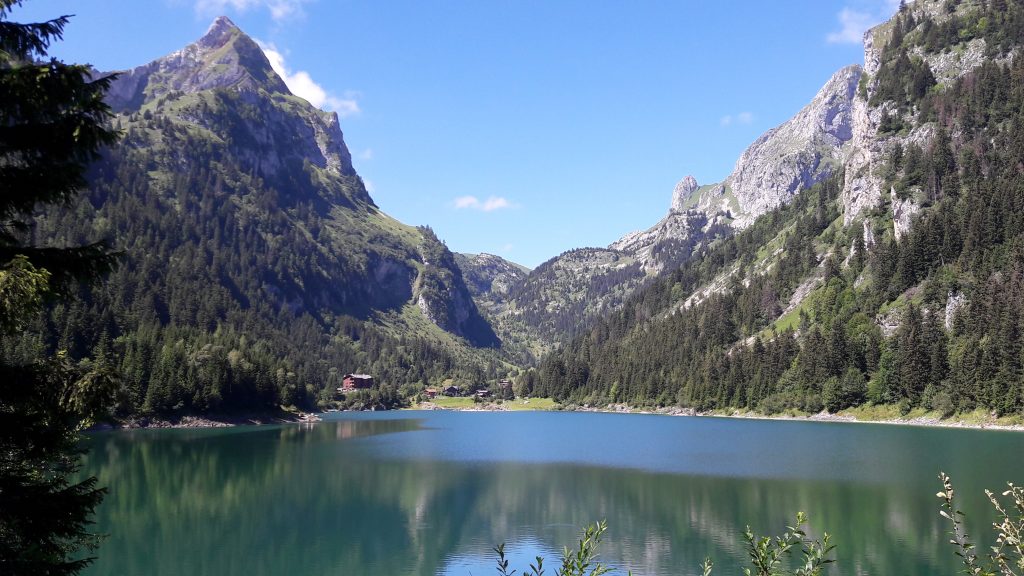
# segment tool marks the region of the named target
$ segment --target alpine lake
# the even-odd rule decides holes
[[[837,562],[827,574],[954,575],[963,568],[948,541],[948,522],[939,515],[940,470],[952,476],[970,535],[983,554],[995,538],[990,526],[994,515],[983,489],[1001,492],[1007,481],[1024,482],[1024,433],[882,425],[595,413],[402,411],[379,413],[329,413],[318,423],[203,429],[168,429],[90,433],[84,471],[97,476],[110,492],[96,513],[97,530],[109,534],[86,575],[495,575],[494,545],[505,542],[511,568],[521,573],[537,554],[545,556],[547,573],[554,575],[563,546],[574,546],[582,526],[603,519],[609,527],[601,547],[601,561],[639,576],[699,574],[702,559],[712,557],[716,574],[740,574],[745,555],[742,533],[748,523],[756,534],[780,535],[801,510],[810,517],[810,535],[832,534]]]

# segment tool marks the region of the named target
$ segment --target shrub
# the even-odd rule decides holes
[[[963,526],[963,513],[955,507],[955,492],[950,478],[943,472],[939,476],[944,488],[937,495],[942,501],[942,508],[939,513],[950,522],[951,543],[956,549],[955,553],[960,557],[965,569],[965,573],[981,576],[1014,576],[1024,569],[1024,502],[1024,489],[1008,482],[1008,489],[1002,492],[1001,497],[1009,497],[1011,504],[1009,508],[989,490],[984,491],[999,516],[992,526],[997,533],[996,544],[984,561],[979,558]]]
[[[788,526],[785,533],[777,537],[757,536],[748,525],[743,534],[750,562],[751,568],[745,568],[744,573],[749,576],[819,576],[825,565],[835,562],[829,556],[834,548],[827,533],[819,540],[811,540],[804,529],[807,524],[807,516],[801,512],[797,514],[795,526]],[[602,521],[584,528],[577,546],[573,549],[566,547],[563,551],[561,567],[555,572],[556,576],[598,576],[612,573],[613,569],[597,561],[599,545],[608,525]],[[513,576],[517,571],[509,571],[509,563],[504,554],[504,543],[494,547],[497,557],[497,571],[502,576]],[[522,572],[522,576],[544,576],[544,557],[538,556],[535,563]],[[800,565],[791,571],[787,570],[784,565],[790,562],[793,550],[798,546],[801,551]],[[706,558],[701,566],[703,576],[711,576],[714,562]]]

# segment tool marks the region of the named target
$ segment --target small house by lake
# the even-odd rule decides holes
[[[364,374],[345,374],[343,380],[342,391],[346,392],[359,389],[368,389],[372,387],[374,383],[372,376]]]

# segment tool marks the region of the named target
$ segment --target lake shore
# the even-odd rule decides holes
[[[665,407],[656,409],[631,407],[625,404],[610,404],[605,406],[572,405],[540,408],[535,409],[568,411],[703,417],[756,419],[765,420],[808,421],[876,424],[1015,431],[1024,431],[1024,424],[1001,420],[992,414],[976,411],[963,415],[946,418],[934,413],[918,409],[901,416],[896,406],[876,406],[855,408],[834,414],[823,411],[819,413],[809,414],[786,413],[769,415],[751,411],[700,411],[691,408]],[[490,402],[467,405],[442,405],[432,402],[425,402],[413,407],[421,410],[488,411],[531,410],[514,400],[515,404]]]
[[[765,415],[752,412],[737,412],[731,413],[703,413],[695,415],[708,417],[739,418],[770,420],[814,421],[829,422],[875,424],[911,426],[1017,431],[1024,431],[1024,425],[1007,423],[1002,423],[994,416],[990,415],[979,419],[972,414],[971,419],[967,420],[955,417],[945,418],[929,414],[900,416],[884,419],[874,419],[861,417],[842,412],[835,414],[824,412],[807,415],[791,415],[787,414],[773,415]]]
[[[823,411],[815,414],[786,413],[769,415],[750,411],[699,411],[691,408],[667,407],[653,409],[633,407],[623,404],[610,404],[605,406],[573,405],[559,405],[549,399],[538,399],[497,402],[473,402],[470,398],[447,399],[466,402],[423,402],[408,408],[414,410],[441,410],[475,412],[546,411],[589,412],[767,420],[854,423],[1012,431],[1024,432],[1024,424],[1010,422],[980,411],[948,418],[918,409],[906,415],[900,415],[895,406],[859,407],[834,414]],[[316,413],[280,410],[281,412],[239,415],[188,415],[175,419],[152,417],[131,418],[112,423],[104,423],[91,427],[90,431],[121,429],[213,428],[256,425],[319,422],[322,418]]]
[[[187,415],[172,419],[156,417],[139,417],[129,418],[110,423],[102,423],[90,428],[89,431],[146,429],[195,428],[216,428],[240,426],[310,422],[320,421],[320,416],[314,413],[297,412],[282,410],[278,412],[272,412],[238,415],[219,415],[215,414],[201,415]]]

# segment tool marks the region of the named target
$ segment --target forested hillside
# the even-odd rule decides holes
[[[494,332],[476,308],[450,250],[427,228],[414,228],[395,221],[377,208],[353,168],[335,114],[323,112],[290,94],[255,43],[222,17],[199,42],[163,59],[119,75],[107,96],[122,136],[91,169],[84,201],[39,215],[30,233],[36,245],[72,245],[106,239],[123,253],[121,265],[99,289],[82,291],[80,300],[55,307],[21,338],[4,340],[5,353],[28,359],[48,350],[67,350],[70,356],[111,364],[123,373],[128,393],[119,408],[122,415],[250,411],[289,405],[308,407],[333,398],[345,372],[372,373],[378,384],[366,403],[394,406],[404,385],[418,391],[427,383],[447,379],[473,384],[507,375]]]
[[[904,409],[920,406],[946,413],[982,408],[1005,414],[1024,410],[1024,317],[1024,62],[1020,57],[1024,28],[1024,5],[1018,1],[965,2],[921,0],[903,7],[893,20],[871,32],[868,54],[879,56],[876,74],[863,76],[858,96],[863,118],[876,117],[870,143],[883,153],[799,195],[792,203],[758,219],[751,227],[704,250],[699,257],[633,296],[623,307],[553,354],[526,378],[535,393],[589,403],[677,404],[699,408],[751,408],[771,413],[786,409],[834,411],[866,402],[898,404]],[[870,178],[878,181],[873,202],[848,184]]]

